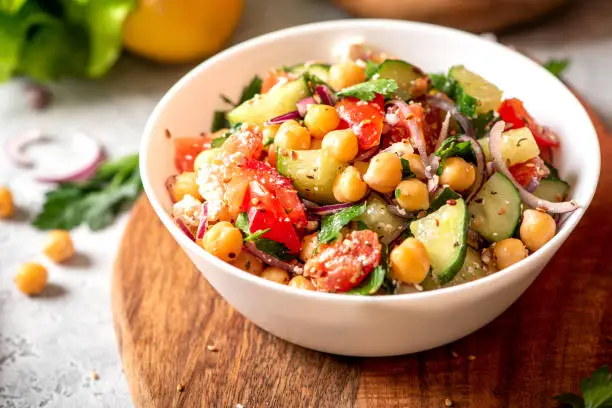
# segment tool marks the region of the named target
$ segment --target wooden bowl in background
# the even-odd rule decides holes
[[[360,17],[375,18],[389,18],[428,22],[441,25],[454,27],[473,32],[481,32],[498,30],[513,25],[525,22],[545,14],[567,2],[567,0],[386,0],[334,0],[334,2],[350,13]]]

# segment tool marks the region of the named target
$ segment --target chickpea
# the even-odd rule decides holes
[[[267,161],[272,167],[276,168],[277,156],[277,147],[275,144],[271,144],[268,148],[268,152]]]
[[[187,195],[190,195],[200,201],[202,201],[202,198],[199,192],[199,188],[196,179],[196,172],[184,172],[176,176],[174,184],[172,188],[172,197],[175,203],[181,200]]]
[[[295,288],[299,289],[308,290],[314,290],[314,286],[309,279],[308,279],[301,275],[297,275],[290,280],[288,285]]]
[[[0,219],[8,218],[13,216],[14,212],[14,204],[12,194],[10,190],[6,187],[0,187]]]
[[[232,263],[236,267],[254,275],[259,276],[263,272],[264,268],[264,263],[258,258],[249,252],[243,250]]]
[[[265,268],[261,275],[262,278],[278,283],[285,285],[288,283],[290,278],[288,272],[284,270],[277,267],[270,266],[270,267]]]
[[[402,158],[408,161],[411,171],[415,174],[417,179],[422,180],[426,180],[424,167],[421,159],[420,155],[412,153],[407,153],[402,156]]]
[[[420,210],[429,208],[429,193],[426,184],[414,178],[400,182],[395,191],[395,197],[400,206],[405,210],[412,211]]]
[[[308,150],[310,147],[311,137],[307,129],[294,120],[289,120],[280,125],[275,137],[275,144],[280,147],[285,149]]]
[[[400,158],[391,152],[384,152],[376,155],[371,161],[367,171],[364,176],[365,182],[373,189],[381,193],[388,193],[393,191],[400,182],[402,177],[402,168]]]
[[[313,233],[305,236],[302,241],[301,251],[300,254],[300,258],[305,262],[311,258],[314,255],[315,251],[318,246],[319,242],[317,237],[317,233]]]
[[[268,142],[270,140],[274,140],[279,128],[280,128],[280,125],[276,124],[271,124],[273,125],[267,125],[263,128],[262,133],[262,139],[264,143]]]
[[[314,138],[312,139],[311,140],[311,144],[310,149],[313,150],[318,150],[322,148],[322,139],[318,139]]]
[[[463,159],[459,157],[452,157],[444,160],[442,173],[440,177],[440,184],[448,186],[455,191],[462,192],[468,189],[474,182],[476,178],[476,172],[474,166]]]
[[[333,130],[338,126],[340,119],[336,109],[332,106],[318,104],[308,106],[307,112],[304,119],[304,123],[314,138],[319,139],[323,138],[327,133]]]
[[[528,249],[533,252],[537,250],[553,238],[556,233],[556,224],[553,218],[547,213],[532,209],[528,209],[523,212],[523,219],[520,228],[520,238]]]
[[[326,134],[322,142],[322,149],[324,150],[333,157],[342,162],[350,162],[355,158],[358,152],[359,148],[357,136],[355,134],[351,129],[344,129],[342,130],[335,130]]]
[[[47,240],[43,249],[43,253],[51,260],[58,263],[64,262],[73,256],[75,252],[74,246],[69,232],[64,230],[54,230],[49,233]]]
[[[336,178],[333,185],[333,192],[334,196],[339,202],[346,203],[359,201],[361,199],[365,196],[368,190],[368,185],[364,182],[360,171],[355,166],[349,166],[342,171]]]
[[[206,251],[219,258],[227,262],[234,260],[240,255],[243,244],[243,238],[240,230],[229,222],[225,221],[221,221],[210,228],[205,234],[200,244]]]
[[[393,279],[406,283],[413,284],[418,284],[424,280],[429,272],[430,266],[430,259],[425,247],[420,241],[411,237],[406,239],[398,246],[391,251],[390,257],[391,275]]]
[[[47,283],[48,278],[47,269],[39,263],[29,262],[23,264],[19,269],[17,274],[14,279],[15,284],[20,291],[28,295],[40,294],[44,289]]]
[[[493,249],[497,266],[500,270],[508,267],[527,257],[528,253],[526,248],[520,240],[513,238],[505,239],[494,244]]]
[[[366,79],[364,69],[353,61],[345,61],[332,65],[329,71],[329,75],[328,82],[336,91],[365,81]]]

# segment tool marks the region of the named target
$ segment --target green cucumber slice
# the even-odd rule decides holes
[[[273,88],[268,93],[261,95],[257,95],[251,99],[246,101],[232,110],[227,114],[227,118],[232,126],[238,123],[248,123],[262,125],[268,120],[280,115],[296,110],[296,103],[310,94],[309,88],[305,79],[301,77],[295,80]]]
[[[399,87],[395,94],[406,100],[420,95],[415,95],[414,81],[424,77],[425,75],[422,70],[403,60],[395,60],[385,60],[379,67],[375,75],[379,78],[391,79],[395,80]]]
[[[494,85],[479,75],[472,72],[461,65],[452,67],[449,72],[449,76],[455,80],[459,86],[455,88],[455,96],[459,106],[470,97],[476,99],[475,113],[480,114],[488,113],[490,111],[496,111],[501,103],[502,97],[502,91]],[[463,112],[471,117],[471,112]]]
[[[425,280],[420,284],[423,288],[426,291],[438,289],[444,287],[449,287],[473,281],[481,278],[487,275],[479,252],[472,248],[468,247],[463,265],[452,280],[446,284],[442,284],[430,273]]]
[[[533,193],[536,196],[548,201],[555,202],[560,202],[564,201],[567,197],[570,188],[569,184],[564,181],[557,179],[543,179]]]
[[[320,204],[332,204],[337,202],[333,194],[333,184],[335,179],[344,169],[347,165],[320,150],[305,150],[301,151],[293,150],[285,150],[279,149],[277,153],[277,170],[282,175],[290,178],[299,195],[307,199]]]
[[[318,64],[298,64],[290,67],[286,70],[296,75],[302,75],[306,73],[314,75],[323,81],[328,83],[330,65],[317,63]]]
[[[362,221],[370,229],[378,233],[382,243],[388,244],[398,236],[397,231],[403,228],[408,221],[389,212],[387,202],[379,195],[375,193],[371,193],[367,200],[365,213],[356,219],[356,221]]]
[[[497,242],[512,237],[519,224],[521,213],[521,200],[518,191],[509,179],[500,172],[496,172],[486,181],[481,190],[474,198],[471,202],[468,208],[471,219],[471,228],[480,234],[487,240],[491,242]]]
[[[457,199],[454,205],[445,204],[434,212],[411,223],[410,229],[415,238],[422,242],[426,249],[430,259],[433,277],[443,284],[450,282],[463,265],[468,247],[467,242],[468,214],[464,199]]]

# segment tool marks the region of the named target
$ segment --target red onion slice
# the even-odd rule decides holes
[[[371,158],[376,155],[376,154],[379,150],[379,146],[375,146],[360,153],[355,157],[355,161],[365,161]]]
[[[308,97],[301,100],[296,104],[298,113],[299,113],[300,117],[304,118],[307,112],[308,106],[309,105],[316,104],[316,100],[312,97]]]
[[[320,205],[309,200],[302,198],[301,199],[302,203],[306,208],[307,209],[312,209],[320,207]]]
[[[15,164],[22,167],[33,167],[34,163],[31,159],[25,155],[25,150],[27,146],[33,143],[48,140],[39,129],[30,129],[21,135],[11,139],[5,144],[5,151],[9,159]]]
[[[432,168],[431,163],[427,151],[425,139],[420,127],[414,117],[405,120],[411,134],[411,140],[414,142],[416,149],[420,156],[424,167],[426,178],[431,179],[435,173]]]
[[[175,218],[175,222],[180,229],[193,241],[195,241],[195,238],[193,234],[189,228],[187,226],[182,219],[178,218]]]
[[[303,264],[297,261],[294,263],[289,263],[281,260],[263,251],[259,250],[253,242],[246,242],[244,249],[260,259],[267,264],[273,266],[277,267],[294,274],[303,274],[304,269]]]
[[[337,204],[322,206],[314,208],[308,208],[309,212],[318,215],[328,215],[336,213],[344,209],[351,207],[357,203],[340,203],[342,204]]]
[[[412,219],[416,217],[416,215],[414,212],[410,212],[402,208],[398,205],[394,203],[391,203],[387,205],[387,209],[388,209],[390,213],[398,217],[406,219]]]
[[[76,133],[70,138],[71,149],[75,153],[69,156],[77,162],[72,164],[72,168],[66,168],[69,164],[62,163],[64,169],[55,174],[52,169],[40,169],[35,176],[36,181],[47,183],[57,183],[73,181],[80,181],[88,179],[95,173],[99,165],[104,159],[104,152],[102,147],[98,141],[83,133]],[[55,141],[61,141],[58,137]]]
[[[447,98],[440,95],[440,94],[434,95],[427,95],[427,102],[432,105],[444,111],[449,112],[452,116],[460,125],[464,131],[465,135],[475,138],[475,134],[473,128],[471,120],[466,116],[457,110],[455,103]]]
[[[476,179],[475,179],[474,183],[470,189],[466,201],[468,203],[476,196],[483,186],[487,176],[486,159],[484,153],[480,144],[476,139],[466,134],[459,137],[459,140],[464,141],[468,141],[471,143],[471,147],[476,159],[477,163]]]
[[[447,112],[444,121],[443,121],[440,133],[434,149],[436,152],[446,138],[448,137],[448,133],[450,124],[451,112]]]
[[[196,239],[202,239],[207,230],[207,218],[208,208],[207,203],[203,203],[202,206],[201,211],[201,215],[198,227],[196,234]]]
[[[280,124],[285,122],[286,121],[296,119],[300,119],[301,117],[298,111],[296,110],[291,112],[290,112],[280,115],[269,120],[265,122],[265,125]]]
[[[502,134],[505,128],[505,123],[499,120],[493,127],[490,132],[489,143],[491,154],[495,163],[497,170],[506,176],[515,186],[518,190],[522,200],[526,204],[530,207],[543,210],[555,214],[560,214],[574,211],[580,206],[573,201],[559,202],[557,203],[544,200],[534,195],[517,182],[509,170],[502,156]]]
[[[335,104],[335,96],[327,86],[323,85],[317,85],[315,88],[315,92],[319,97],[321,99],[321,103],[327,105],[334,106]]]

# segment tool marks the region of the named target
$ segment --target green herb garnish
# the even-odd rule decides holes
[[[554,75],[558,77],[568,68],[571,62],[568,58],[564,59],[551,59],[547,61],[547,62],[543,64],[544,68],[545,68]]]
[[[91,230],[99,230],[111,224],[119,213],[129,207],[140,195],[142,188],[138,164],[138,155],[130,155],[116,161],[103,163],[89,181],[60,183],[57,188],[48,192],[42,209],[33,222],[34,226],[42,230],[55,229],[62,229],[69,230],[83,224],[87,224]]]
[[[238,216],[234,225],[241,230],[245,234],[244,241],[249,242],[258,240],[261,236],[270,231],[270,228],[265,229],[263,230],[259,230],[253,233],[251,233],[249,225],[248,216],[246,212],[241,212]]]
[[[441,145],[434,154],[440,158],[440,164],[438,168],[437,174],[440,175],[442,174],[443,166],[443,162],[449,157],[453,157],[457,156],[464,157],[469,157],[472,155],[471,144],[469,141],[462,142],[455,136],[451,136],[443,141]]]
[[[375,63],[372,61],[368,60],[367,62],[366,60],[366,66],[364,71],[365,75],[368,80],[375,74],[376,74],[380,66],[380,64]]]
[[[403,158],[399,158],[402,166],[402,179],[404,179],[416,177],[415,173],[411,170],[409,161]]]
[[[264,238],[260,238],[255,241],[256,248],[268,254],[282,260],[287,261],[294,259],[294,257],[290,254],[289,250],[286,246],[281,243],[268,239]]]
[[[473,129],[475,134],[476,138],[481,138],[485,136],[490,129],[492,125],[495,115],[494,111],[490,111],[487,113],[478,115],[477,117],[472,120]]]
[[[388,272],[388,251],[386,246],[382,245],[380,262],[364,280],[356,287],[346,292],[347,294],[358,295],[373,295],[377,293],[383,284],[383,283]]]
[[[390,96],[398,89],[398,85],[394,79],[378,79],[376,80],[372,80],[355,85],[344,89],[337,93],[338,96],[347,97],[355,97],[362,100],[369,101],[375,98],[376,94],[380,94],[384,96]]]
[[[318,234],[318,240],[320,244],[326,244],[337,239],[338,236],[341,229],[354,219],[364,214],[366,207],[366,202],[347,208],[335,214],[324,217],[321,223],[321,228]]]
[[[460,84],[453,78],[449,75],[439,74],[431,74],[429,75],[431,82],[433,88],[445,94],[456,102],[457,110],[470,118],[474,118],[476,115],[476,110],[478,107],[478,100],[465,92]]]
[[[242,104],[244,102],[253,98],[253,97],[261,92],[263,81],[259,76],[255,75],[247,86],[243,90],[240,97],[238,104]]]
[[[211,128],[211,132],[216,132],[224,128],[228,128],[229,127],[229,123],[226,117],[226,111],[214,111],[212,124]]]
[[[576,394],[570,393],[561,394],[554,397],[558,402],[565,405],[569,405],[575,408],[612,408],[612,376],[607,366],[603,366],[593,373],[591,377],[585,378],[580,381],[580,389],[582,397]]]

